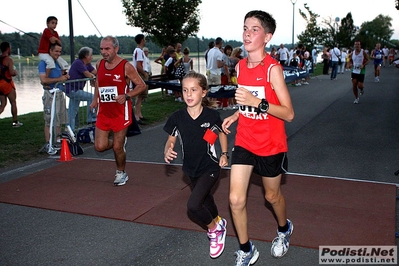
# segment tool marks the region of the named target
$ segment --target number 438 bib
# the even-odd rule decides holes
[[[116,100],[115,100],[118,95],[117,87],[115,86],[108,86],[106,87],[101,87],[99,88],[100,100],[102,102],[116,102]]]

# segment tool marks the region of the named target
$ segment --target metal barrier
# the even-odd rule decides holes
[[[69,80],[63,83],[65,88],[64,92],[66,93],[67,99],[68,118],[69,124],[74,132],[80,128],[85,127],[92,124],[96,121],[96,110],[90,110],[90,105],[93,99],[95,89],[94,84],[95,78],[84,78],[86,79]]]
[[[66,97],[66,105],[64,110],[68,112],[65,128],[70,134],[74,134],[78,129],[92,125],[96,120],[96,110],[90,110],[90,103],[92,102],[94,94],[94,83],[95,78],[86,78],[82,79],[70,80],[63,82],[59,82],[55,83],[53,89],[49,89],[49,92],[53,94],[53,99],[51,107],[44,107],[44,112],[50,112],[51,116],[50,123],[50,132],[49,145],[46,144],[40,151],[45,151],[50,154],[55,154],[53,147],[58,133],[56,129],[57,126],[55,121],[57,106],[56,107],[57,97]],[[60,125],[62,130],[63,126],[64,125]]]

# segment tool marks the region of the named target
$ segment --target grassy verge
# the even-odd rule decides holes
[[[2,141],[0,152],[0,168],[9,167],[24,162],[41,157],[46,158],[47,154],[39,153],[39,151],[45,142],[44,135],[44,125],[43,112],[37,112],[19,116],[19,119],[24,125],[18,128],[12,128],[12,118],[8,118],[0,119],[0,134]],[[161,92],[150,94],[143,104],[143,114],[148,120],[148,125],[163,121],[174,111],[183,107],[185,103],[175,102],[173,97],[168,96],[162,97]]]

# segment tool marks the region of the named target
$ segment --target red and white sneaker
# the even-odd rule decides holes
[[[222,218],[218,223],[217,228],[213,231],[209,231],[209,229],[207,234],[210,242],[210,257],[212,258],[216,258],[220,256],[224,250],[225,245],[226,231],[227,222],[226,220]]]

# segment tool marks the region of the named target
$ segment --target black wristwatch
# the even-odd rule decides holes
[[[222,151],[221,156],[225,155],[227,158],[228,159],[229,159],[229,155],[228,152],[223,152]]]
[[[125,97],[126,101],[131,99],[131,97],[129,95],[125,94]]]
[[[262,99],[259,105],[258,104],[257,112],[258,116],[260,113],[265,113],[267,112],[269,108],[269,104],[267,100],[266,99]]]

